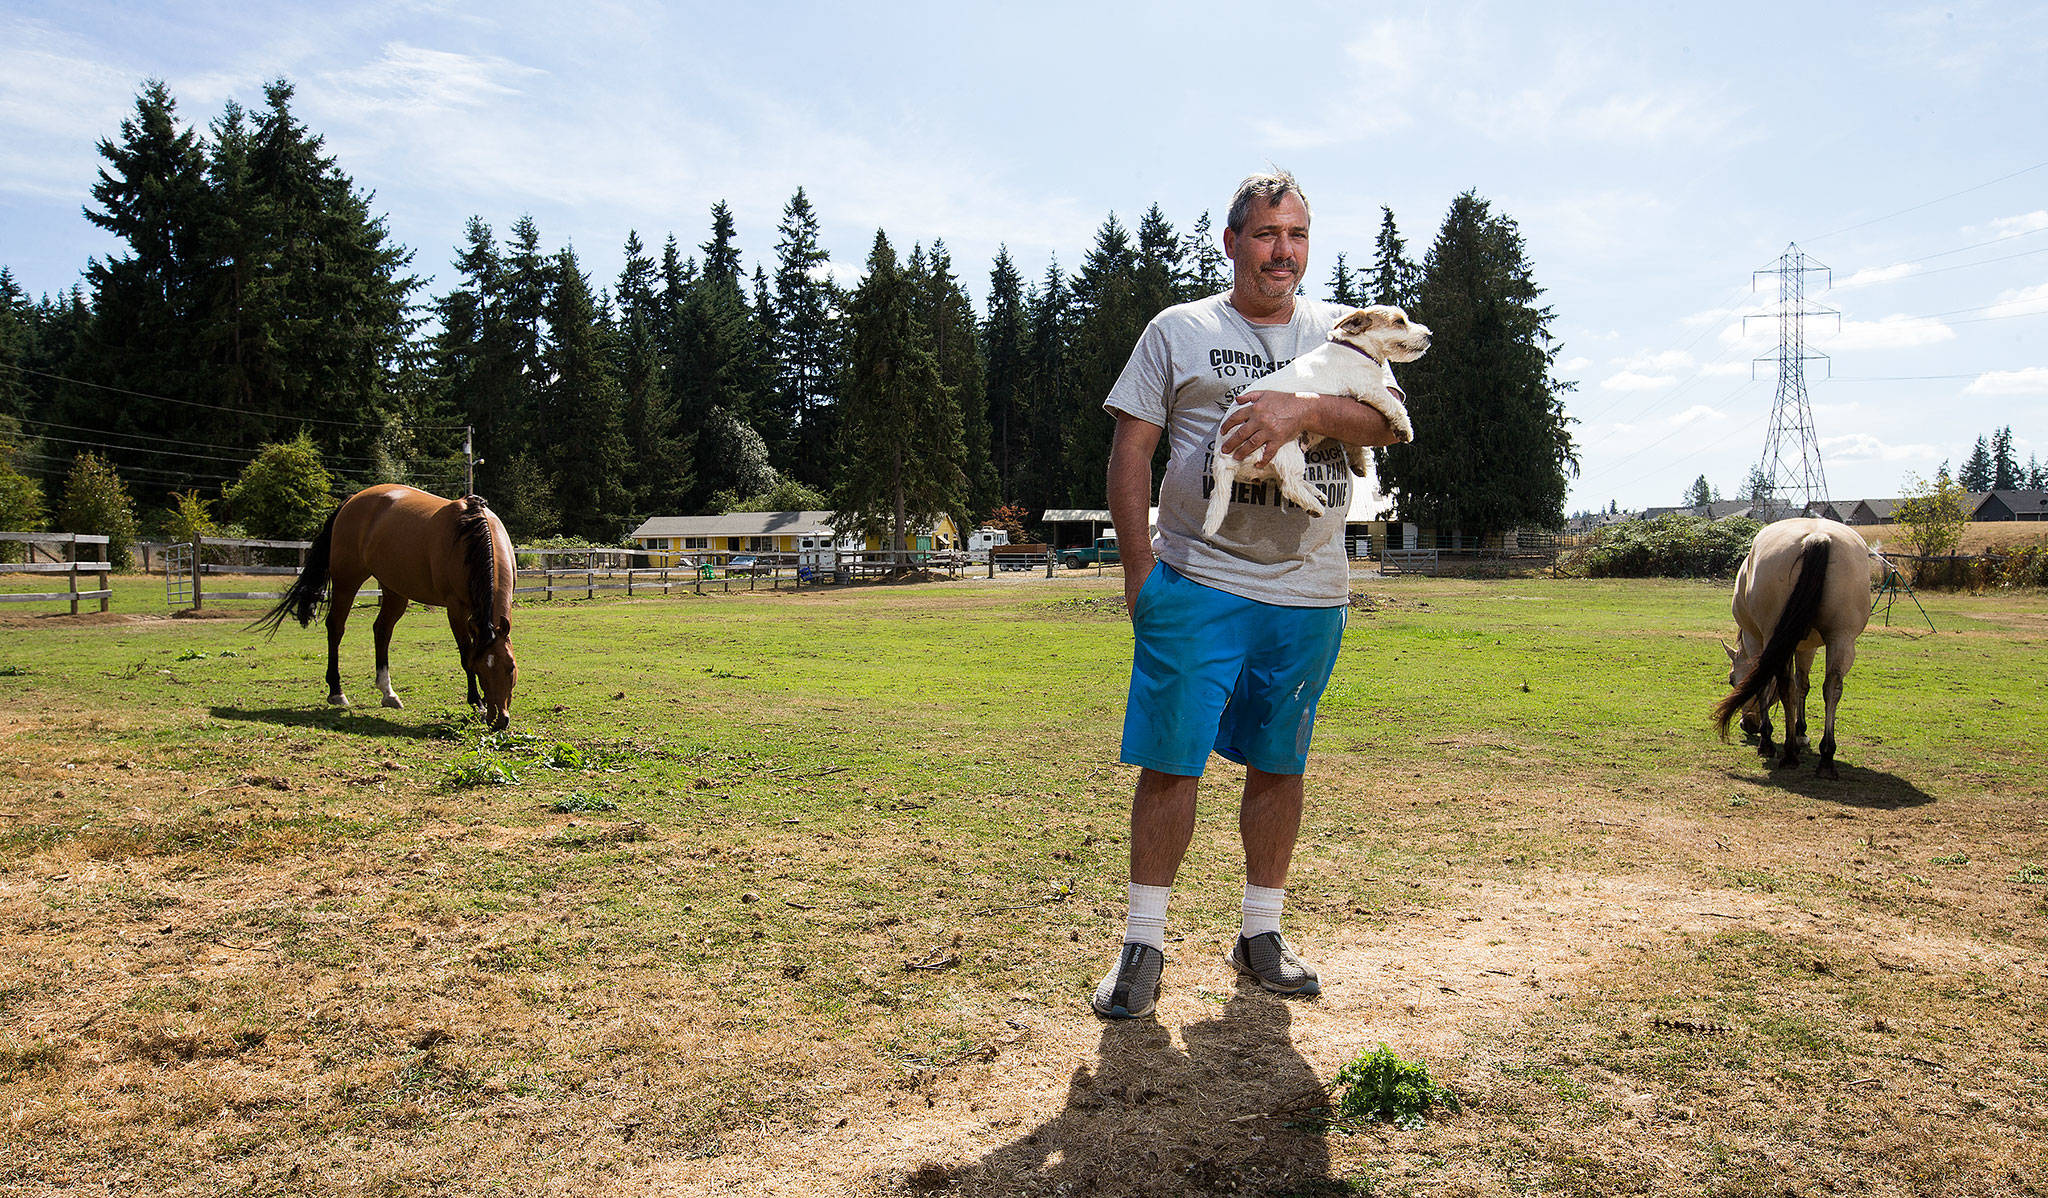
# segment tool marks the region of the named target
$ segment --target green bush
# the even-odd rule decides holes
[[[1588,577],[1636,578],[1641,577],[1715,578],[1733,577],[1762,524],[1743,516],[1716,521],[1697,516],[1669,515],[1648,521],[1632,521],[1606,526],[1593,543],[1574,550],[1563,559],[1565,567]]]
[[[129,568],[132,547],[137,537],[137,526],[134,504],[113,465],[89,451],[77,457],[66,480],[59,516],[60,531],[108,536],[108,560],[117,571]]]
[[[310,540],[318,533],[334,505],[331,479],[318,449],[303,432],[291,442],[264,445],[224,496],[237,522],[249,529],[257,539]]]

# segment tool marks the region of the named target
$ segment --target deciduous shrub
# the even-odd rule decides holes
[[[1632,521],[1606,526],[1593,543],[1574,550],[1564,558],[1565,567],[1588,577],[1656,577],[1705,578],[1733,577],[1761,525],[1743,516],[1716,521],[1699,516],[1669,515],[1648,521]]]

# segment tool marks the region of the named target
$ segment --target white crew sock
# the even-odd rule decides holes
[[[1165,919],[1172,888],[1168,886],[1148,886],[1131,882],[1129,889],[1129,911],[1124,942],[1144,944],[1163,952]]]
[[[1267,932],[1278,932],[1286,890],[1279,888],[1266,888],[1247,884],[1243,890],[1241,936],[1250,937]]]

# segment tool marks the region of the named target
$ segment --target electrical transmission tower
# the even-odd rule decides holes
[[[1753,360],[1752,378],[1756,362],[1775,361],[1777,373],[1777,389],[1762,458],[1753,472],[1750,497],[1758,519],[1768,521],[1799,515],[1829,498],[1806,385],[1804,363],[1829,360],[1826,354],[1806,348],[1804,326],[1806,316],[1841,316],[1837,309],[1807,306],[1805,295],[1805,275],[1824,272],[1831,286],[1831,272],[1791,244],[1774,267],[1753,272],[1752,285],[1763,275],[1778,275],[1778,346],[1774,355],[1763,355]],[[1745,316],[1744,321],[1768,318],[1770,313]]]

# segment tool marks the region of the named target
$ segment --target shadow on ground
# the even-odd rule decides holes
[[[229,721],[266,723],[289,728],[314,728],[360,735],[422,740],[455,740],[460,738],[459,724],[450,720],[430,718],[418,723],[402,723],[385,716],[380,709],[318,707],[246,708],[214,706],[208,709],[213,718]]]
[[[1837,761],[1839,779],[1820,778],[1814,773],[1815,757],[1809,754],[1798,767],[1768,768],[1768,785],[1813,800],[1876,810],[1895,810],[1931,804],[1936,799],[1912,783],[1891,773],[1873,770]],[[1730,779],[1752,783],[1762,781],[1755,772],[1729,770],[1726,775]]]
[[[1243,985],[1214,1018],[1186,1025],[1178,1047],[1165,1027],[1151,1019],[1104,1024],[1097,1064],[1075,1069],[1064,1110],[1028,1133],[969,1164],[952,1168],[929,1164],[901,1180],[902,1190],[915,1194],[1010,1195],[1071,1194],[1162,1195],[1236,1193],[1316,1194],[1342,1192],[1331,1171],[1325,1130],[1292,1123],[1289,1112],[1321,1100],[1320,1080],[1292,1043],[1288,1002]]]

